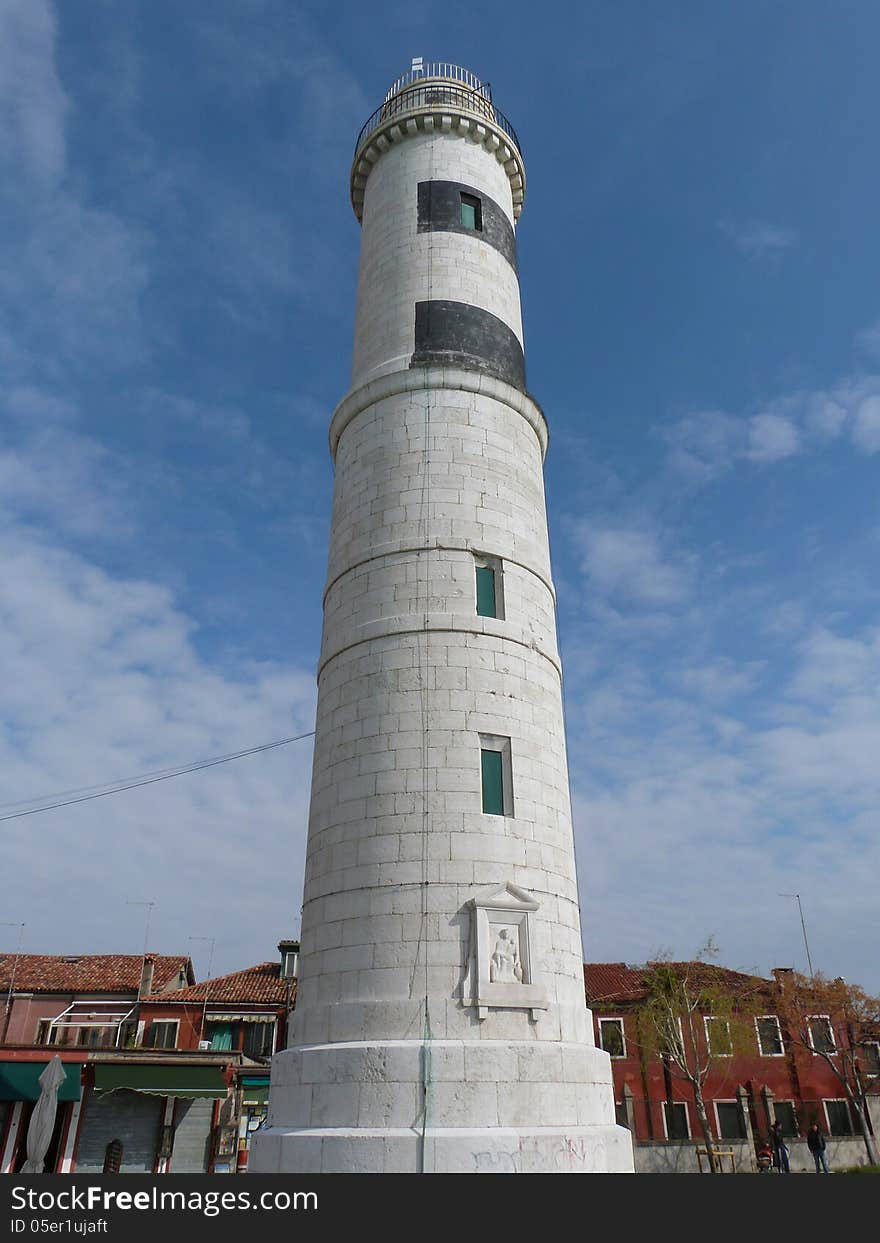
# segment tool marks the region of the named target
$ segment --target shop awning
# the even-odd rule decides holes
[[[40,1076],[47,1066],[48,1062],[38,1062],[9,1061],[0,1063],[0,1101],[37,1101],[41,1094]],[[66,1076],[59,1089],[58,1098],[59,1102],[78,1101],[81,1097],[81,1063],[76,1063],[62,1064]]]
[[[269,1082],[268,1077],[244,1076],[240,1080],[242,1091],[242,1099],[244,1104],[264,1104],[268,1101],[269,1089]]]
[[[107,1092],[124,1089],[148,1094],[168,1097],[224,1099],[227,1095],[227,1088],[222,1068],[213,1066],[181,1065],[177,1066],[157,1065],[141,1065],[97,1064],[95,1068],[95,1090]]]

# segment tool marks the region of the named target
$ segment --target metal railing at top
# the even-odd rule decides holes
[[[465,86],[484,95],[486,99],[491,100],[491,85],[484,83],[472,72],[462,67],[446,62],[428,62],[408,71],[397,79],[386,94],[386,102],[396,94],[407,86],[427,78],[445,78],[460,82]]]
[[[460,87],[440,81],[428,81],[421,85],[412,85],[390,94],[383,103],[367,120],[359,133],[355,147],[355,158],[368,137],[381,125],[395,116],[418,111],[442,110],[447,107],[484,116],[500,128],[512,141],[522,155],[522,148],[515,131],[509,121],[491,102],[491,95],[465,87]]]

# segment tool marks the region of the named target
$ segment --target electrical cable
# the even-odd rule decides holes
[[[84,787],[80,789],[98,791],[45,804],[41,806],[0,816],[0,822],[21,818],[51,810],[65,807],[167,780],[190,773],[213,767],[255,754],[303,740],[316,734],[313,730],[306,733],[277,740],[237,752],[192,763],[175,769],[155,770],[153,774],[145,774],[137,778],[124,779],[120,782],[104,783],[111,788]],[[44,796],[51,799],[57,796]]]

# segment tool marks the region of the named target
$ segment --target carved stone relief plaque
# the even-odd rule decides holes
[[[531,965],[534,915],[540,906],[527,892],[509,882],[499,888],[487,890],[469,901],[470,925],[468,960],[462,987],[463,1005],[477,1007],[479,1019],[485,1019],[492,1008],[529,1009],[533,1020],[537,1019],[539,1011],[548,1008],[549,1004],[543,991],[534,980]]]

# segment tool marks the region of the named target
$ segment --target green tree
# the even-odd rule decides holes
[[[711,938],[695,961],[678,963],[661,961],[649,964],[644,976],[647,996],[639,1012],[639,1026],[643,1046],[663,1059],[674,1076],[690,1084],[711,1171],[720,1172],[720,1164],[704,1098],[704,1087],[711,1071],[721,1057],[728,1070],[738,1054],[754,1041],[753,1017],[757,1011],[755,1002],[763,982],[716,967],[704,959],[717,952]]]
[[[819,973],[811,977],[787,971],[778,981],[777,1011],[784,1028],[784,1035],[790,1043],[822,1058],[841,1085],[863,1139],[869,1164],[878,1164],[877,1147],[868,1125],[866,1094],[871,1078],[866,1059],[869,1045],[877,1041],[880,1030],[880,999],[841,978],[830,979]]]

